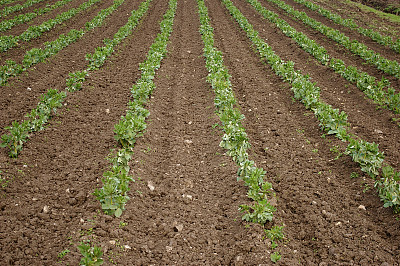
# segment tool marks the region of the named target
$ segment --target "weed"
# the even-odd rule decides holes
[[[64,250],[59,253],[58,253],[57,257],[61,260],[62,260],[64,256],[70,252],[70,250],[66,249]]]
[[[128,223],[126,222],[121,221],[119,224],[119,228],[121,228],[125,227]]]
[[[360,175],[356,172],[352,172],[350,175],[350,178],[355,179],[353,178],[358,178],[359,176]]]
[[[368,185],[370,184],[364,183],[365,184],[361,187],[364,187],[363,192],[364,193],[365,193],[371,189],[372,188]]]
[[[281,259],[281,254],[280,256],[279,252],[276,252],[272,253],[270,257],[272,262],[276,263],[277,261]]]

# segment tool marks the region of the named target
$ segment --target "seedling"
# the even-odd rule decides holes
[[[355,179],[353,178],[358,178],[359,176],[359,174],[355,172],[353,172],[350,174],[350,178]]]
[[[271,229],[267,230],[265,230],[266,236],[267,237],[271,240],[271,245],[272,249],[274,249],[278,246],[277,241],[279,241],[283,239],[284,237],[283,230],[283,226],[273,226]]]
[[[272,262],[276,263],[278,261],[281,259],[281,254],[280,256],[279,252],[276,252],[272,253],[270,257]]]
[[[89,242],[91,241],[86,241],[86,243],[82,241],[78,247],[79,252],[80,251],[83,256],[83,257],[80,262],[81,265],[94,266],[102,265],[103,263],[103,259],[101,258],[103,254],[100,247],[97,247],[96,245],[92,247]]]
[[[58,254],[57,258],[58,257],[60,260],[63,259],[64,256],[70,252],[70,250],[66,249],[62,251]]]
[[[119,228],[121,228],[125,227],[128,223],[126,222],[121,221],[119,224]]]

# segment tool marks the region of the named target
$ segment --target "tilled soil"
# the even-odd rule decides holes
[[[357,1],[351,0],[355,2],[360,2],[365,5],[369,6],[387,13],[390,13],[398,15],[400,6],[399,2],[395,0],[359,0]]]
[[[237,167],[219,146],[222,135],[214,109],[214,94],[206,80],[207,72],[203,55],[196,0],[179,0],[167,54],[155,78],[156,87],[147,107],[151,113],[145,135],[137,140],[131,165],[134,182],[130,184],[129,200],[120,219],[104,215],[92,192],[101,185],[102,174],[110,165],[106,157],[117,144],[113,137],[113,128],[127,108],[131,87],[140,76],[139,66],[159,30],[159,23],[167,7],[167,1],[153,0],[148,12],[132,35],[120,47],[113,58],[101,69],[92,73],[81,91],[68,95],[65,105],[44,131],[33,134],[17,159],[9,159],[5,148],[0,150],[0,174],[11,181],[1,190],[0,215],[0,265],[78,265],[81,256],[76,246],[87,239],[103,249],[105,265],[270,265],[271,246],[261,226],[243,223],[238,205],[250,204],[244,184],[236,181]],[[370,180],[351,159],[331,151],[335,147],[343,151],[345,144],[329,136],[323,138],[316,119],[301,103],[294,101],[289,85],[281,81],[264,62],[260,61],[251,44],[219,0],[207,0],[207,4],[215,36],[215,46],[224,53],[224,62],[231,75],[232,86],[241,111],[246,117],[243,123],[252,145],[250,158],[267,171],[266,178],[272,183],[277,197],[275,220],[265,227],[284,224],[285,237],[278,249],[282,257],[278,264],[285,265],[400,265],[399,224],[390,209],[383,208]],[[399,129],[391,120],[393,113],[379,109],[357,89],[327,68],[322,66],[258,14],[244,0],[233,0],[235,4],[279,55],[286,60],[292,60],[303,73],[308,73],[321,89],[321,99],[347,113],[355,134],[366,140],[378,142],[388,161],[399,169]],[[131,10],[137,8],[139,1],[127,1],[109,18],[104,26],[85,36],[45,64],[41,64],[20,79],[1,89],[1,131],[36,105],[38,97],[49,87],[62,88],[69,72],[85,67],[84,54],[101,44],[102,39],[111,37],[126,21]],[[381,74],[352,55],[346,54],[330,41],[295,21],[265,1],[261,0],[264,6],[277,12],[295,28],[303,31],[325,46],[334,56],[361,67],[372,75]],[[396,55],[378,47],[387,57]],[[364,42],[363,38],[354,33],[352,37]],[[32,91],[26,91],[26,86],[32,86]],[[349,177],[355,173],[359,176],[354,179]]]

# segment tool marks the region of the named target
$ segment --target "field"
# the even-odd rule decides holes
[[[7,265],[295,265],[400,265],[400,184],[400,39],[400,23],[343,0],[169,0],[16,0],[1,0],[0,5],[0,137],[0,265]]]

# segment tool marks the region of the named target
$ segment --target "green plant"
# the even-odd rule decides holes
[[[363,188],[364,186],[363,193],[365,193],[370,190],[371,187],[368,185],[370,184],[364,183]]]
[[[274,226],[270,229],[266,229],[264,230],[266,235],[271,241],[271,245],[272,249],[274,249],[278,246],[277,241],[279,241],[283,239],[284,237],[283,228],[285,227],[281,226]]]
[[[9,134],[5,134],[1,136],[1,140],[2,142],[0,145],[2,147],[8,147],[10,151],[10,153],[9,151],[10,157],[16,158],[23,147],[23,144],[27,139],[29,137],[28,133],[28,129],[29,125],[27,120],[21,123],[14,121],[11,126],[4,128],[7,130],[9,130]]]
[[[270,257],[271,261],[275,263],[281,259],[281,254],[280,256],[279,252],[275,252],[273,253],[272,253]]]
[[[355,179],[353,178],[358,178],[359,176],[359,174],[355,172],[352,172],[350,176],[350,178]]]
[[[400,177],[400,172],[396,172],[392,167],[388,166],[384,166],[382,169],[382,177],[376,180],[374,186],[377,188],[379,196],[384,203],[384,207],[393,207],[395,213],[400,213],[400,183],[399,185]]]
[[[273,214],[276,210],[277,209],[273,206],[265,199],[266,200],[257,201],[252,204],[254,205],[240,205],[239,209],[241,212],[245,212],[245,213],[242,218],[244,220],[262,225],[263,225],[268,221],[272,221],[273,217]]]
[[[57,256],[58,258],[59,259],[63,259],[64,256],[70,252],[70,250],[66,249],[62,251],[60,253],[59,252]]]
[[[358,141],[354,139],[350,139],[350,142],[345,151],[344,154],[350,155],[354,161],[360,164],[362,171],[373,177],[377,176],[379,174],[378,169],[381,168],[384,157],[382,153],[378,150],[378,144],[373,143],[369,143],[363,140]]]
[[[341,151],[340,153],[339,146],[336,145],[330,148],[331,153],[332,152],[337,154],[337,155],[334,159],[334,160],[338,160],[343,154]]]
[[[70,73],[69,72],[69,77],[71,77],[66,80],[66,90],[71,92],[79,90],[82,88],[82,85],[85,80],[86,76],[88,76],[88,71],[86,70],[82,70],[84,71],[77,71]]]
[[[81,253],[83,257],[80,262],[80,265],[85,266],[95,266],[102,265],[103,263],[103,258],[102,260],[103,253],[100,248],[95,245],[92,247],[89,242],[81,242],[79,246],[78,244],[78,249]]]

